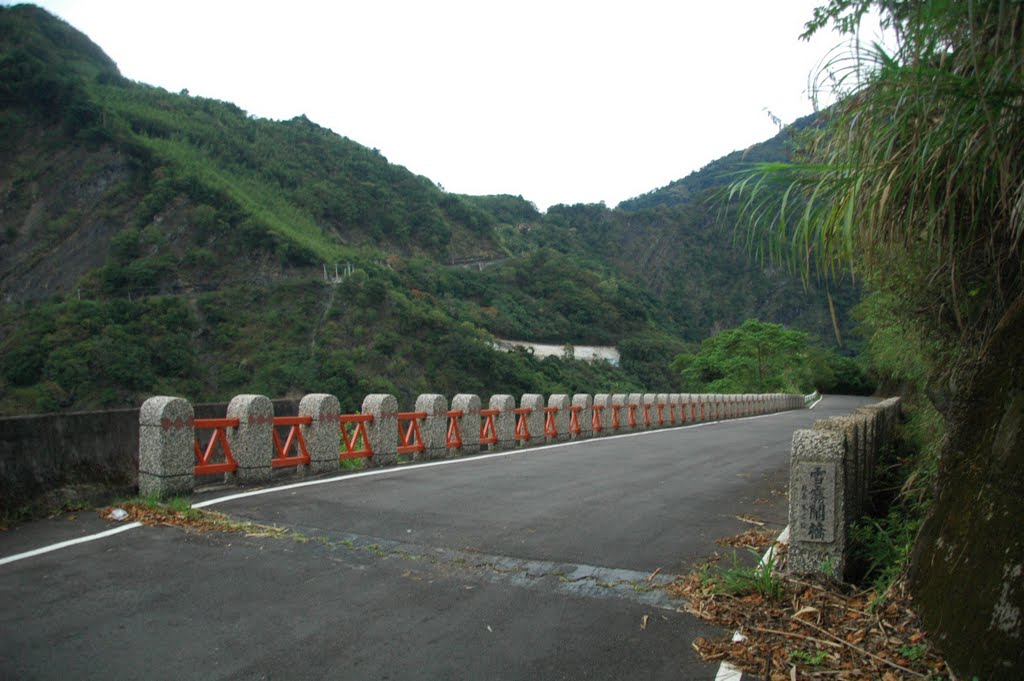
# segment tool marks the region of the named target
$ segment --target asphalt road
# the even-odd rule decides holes
[[[726,634],[692,618],[658,586],[718,549],[713,540],[749,529],[751,519],[781,530],[786,521],[787,460],[792,431],[829,415],[847,413],[868,399],[827,396],[815,409],[464,459],[438,465],[395,467],[214,503],[209,507],[235,517],[289,529],[285,538],[190,532],[170,527],[147,527],[0,565],[0,679],[714,679],[718,666],[702,664],[689,646],[694,637]],[[113,527],[89,512],[21,526],[0,535],[0,558],[58,541]]]

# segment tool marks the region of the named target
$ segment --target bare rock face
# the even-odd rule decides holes
[[[1019,302],[1005,318],[947,412],[948,438],[941,462],[936,501],[918,536],[912,558],[911,585],[921,613],[941,650],[962,678],[1019,679],[1024,673],[1024,423],[1024,362],[1020,342],[1024,335],[1024,302]]]

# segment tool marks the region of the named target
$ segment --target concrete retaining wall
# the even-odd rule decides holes
[[[880,452],[893,444],[895,429],[900,413],[900,398],[892,398],[860,409],[849,415],[816,421],[812,429],[799,430],[794,433],[790,462],[790,501],[789,512],[790,542],[788,565],[790,571],[798,573],[813,573],[842,578],[846,572],[850,524],[861,515],[872,475]]]
[[[133,493],[138,483],[139,457],[140,409],[112,410],[50,414],[0,418],[0,515],[18,514],[22,512],[48,512],[69,501],[90,501],[98,504],[105,496]],[[196,418],[225,416],[227,403],[194,405]],[[297,414],[298,402],[291,400],[274,400],[274,406],[279,415]]]

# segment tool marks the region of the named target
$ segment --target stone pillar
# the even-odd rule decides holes
[[[140,408],[139,475],[139,494],[144,497],[153,496],[161,498],[190,494],[194,488],[194,474],[193,469],[196,460],[194,450],[194,414],[192,406],[188,401],[178,397],[158,396],[147,399]]]
[[[844,453],[842,463],[844,483],[840,489],[843,496],[843,504],[846,514],[844,519],[847,524],[852,523],[859,515],[858,504],[857,481],[860,475],[858,470],[859,464],[856,453],[856,431],[857,425],[855,417],[841,416],[837,416],[815,421],[813,425],[814,430],[841,433],[844,438]]]
[[[660,395],[654,394],[643,394],[643,409],[646,409],[647,417],[644,419],[645,427],[653,429],[661,427],[658,418],[658,407]]]
[[[683,425],[689,423],[694,419],[692,419],[690,403],[690,394],[678,394],[677,405],[677,417]]]
[[[617,407],[618,415],[617,419],[618,425],[618,429],[613,428],[613,433],[624,433],[632,430],[629,424],[629,412],[628,408],[629,398],[628,394],[612,394],[612,408],[613,412]]]
[[[592,428],[593,412],[593,398],[588,394],[575,394],[572,400],[572,406],[577,406],[582,407],[577,414],[577,418],[580,428],[580,434],[573,436],[580,439],[586,439],[594,436]]]
[[[660,393],[655,396],[655,403],[652,409],[651,419],[653,424],[660,428],[667,427],[674,425],[673,415],[675,414],[674,404],[672,402],[670,394]]]
[[[366,461],[368,466],[380,466],[391,465],[397,462],[398,430],[398,405],[395,397],[387,394],[372,394],[365,397],[362,406],[361,413],[373,415],[373,421],[366,424],[367,435],[374,455]]]
[[[526,423],[531,438],[527,441],[521,441],[521,446],[533,446],[544,443],[544,425],[545,415],[543,410],[545,402],[543,396],[539,394],[525,394],[521,396],[520,409],[527,408],[531,410],[529,414],[525,415]]]
[[[599,415],[599,422],[601,426],[600,432],[595,431],[594,435],[603,437],[614,434],[612,427],[612,395],[608,394],[595,394],[593,403],[595,410]]]
[[[557,437],[550,441],[564,442],[569,439],[569,430],[570,416],[569,407],[571,403],[569,396],[562,394],[554,394],[549,396],[548,407],[557,407],[558,411],[554,415],[554,420],[557,431]]]
[[[627,415],[631,412],[634,424],[633,429],[637,431],[641,431],[646,429],[643,414],[643,409],[644,395],[639,393],[628,394],[627,405]]]
[[[414,412],[425,412],[427,416],[420,425],[420,430],[424,446],[423,458],[430,460],[446,458],[450,454],[447,445],[447,434],[449,422],[447,413],[448,409],[447,399],[444,395],[436,394],[424,394],[417,397],[414,407]]]
[[[510,395],[492,395],[489,400],[489,409],[496,409],[500,412],[494,418],[495,428],[498,441],[494,449],[507,449],[515,446],[515,416],[514,412],[515,404],[514,398]]]
[[[480,414],[481,404],[479,396],[474,394],[457,394],[452,401],[451,410],[460,411],[464,414],[456,420],[460,432],[463,445],[460,454],[465,455],[478,453],[480,449],[481,418]]]
[[[840,578],[844,577],[847,540],[846,514],[844,494],[845,482],[844,460],[846,453],[846,439],[844,433],[819,430],[798,430],[794,432],[790,463],[790,493],[789,520],[791,531],[788,567],[794,573],[817,573]]]
[[[340,406],[337,398],[329,394],[310,394],[303,397],[299,405],[298,416],[303,417],[309,416],[312,420],[310,425],[300,426],[300,431],[305,441],[310,458],[308,470],[311,474],[327,473],[338,469],[341,444],[341,437],[339,420]]]
[[[239,427],[227,430],[227,436],[234,458],[238,465],[234,478],[239,484],[257,484],[270,481],[273,475],[272,462],[274,457],[273,424],[274,408],[270,399],[262,395],[237,395],[228,403],[227,418],[239,418]]]

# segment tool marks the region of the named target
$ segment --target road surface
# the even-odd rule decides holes
[[[694,637],[727,635],[688,615],[659,585],[720,548],[713,540],[751,528],[740,516],[781,530],[786,522],[787,461],[792,432],[822,417],[849,412],[868,398],[825,397],[814,409],[473,457],[443,463],[382,469],[222,500],[244,489],[196,498],[235,518],[289,529],[286,537],[191,532],[172,527],[143,527],[0,565],[0,679],[714,679],[718,666],[701,664],[690,645]],[[116,527],[88,512],[22,525],[0,535],[0,561],[34,548]]]

